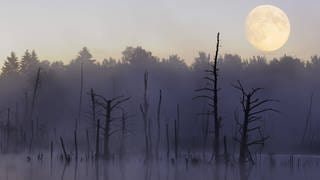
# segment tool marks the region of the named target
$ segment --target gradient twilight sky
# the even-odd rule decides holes
[[[111,57],[119,58],[126,46],[141,46],[146,49],[152,51],[155,56],[166,57],[171,54],[177,54],[190,63],[200,51],[213,52],[215,44],[216,32],[221,32],[222,48],[220,53],[236,53],[246,58],[255,55],[265,55],[268,59],[286,54],[306,59],[315,54],[319,53],[320,41],[320,15],[319,11],[320,1],[310,0],[299,1],[294,0],[182,0],[26,0],[0,0],[0,58],[2,62],[13,50],[20,56],[28,49],[35,49],[42,60],[61,60],[68,62],[77,55],[78,51],[84,46],[88,47],[96,59],[100,60],[106,57]],[[264,4],[269,4],[277,6],[286,12],[291,24],[291,33],[289,40],[283,48],[271,53],[265,53],[255,50],[246,40],[244,24],[246,17],[252,8]]]

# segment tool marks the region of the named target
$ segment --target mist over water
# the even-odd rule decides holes
[[[177,54],[164,59],[160,59],[141,47],[128,47],[123,52],[123,57],[119,60],[109,58],[98,63],[87,48],[83,48],[70,64],[60,62],[40,61],[34,51],[27,51],[21,59],[12,54],[7,59],[3,67],[0,82],[0,145],[1,159],[0,163],[1,179],[122,179],[229,179],[316,179],[319,175],[317,170],[319,163],[319,123],[317,119],[320,113],[316,108],[320,101],[319,91],[320,59],[316,55],[308,62],[288,56],[268,61],[263,57],[254,57],[246,61],[237,55],[225,54],[218,59],[219,85],[219,109],[221,117],[221,133],[225,143],[220,153],[225,155],[224,159],[229,159],[227,165],[222,161],[216,164],[212,161],[212,152],[214,129],[212,114],[202,115],[212,111],[206,100],[194,99],[198,94],[195,90],[208,85],[205,78],[212,62],[209,54],[201,52],[190,67]],[[260,99],[274,99],[278,101],[269,105],[280,113],[268,112],[263,115],[259,125],[263,134],[270,136],[261,148],[253,148],[252,155],[255,162],[254,166],[239,167],[238,162],[239,145],[234,139],[238,138],[236,120],[243,122],[243,115],[241,104],[241,93],[234,86],[239,80],[247,91],[253,88],[263,88],[256,97]],[[145,139],[148,139],[152,160],[146,161]],[[160,151],[160,159],[156,160],[157,151]],[[249,137],[249,141],[256,138],[257,134]],[[97,99],[92,104],[92,93]],[[97,105],[93,114],[93,104]],[[145,118],[149,123],[146,127]]]

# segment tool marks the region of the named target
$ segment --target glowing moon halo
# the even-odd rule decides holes
[[[286,14],[280,8],[270,5],[262,5],[253,9],[249,14],[246,19],[246,35],[248,40],[256,49],[267,52],[274,51],[282,47],[287,41],[289,37],[290,33],[290,23],[288,18]]]

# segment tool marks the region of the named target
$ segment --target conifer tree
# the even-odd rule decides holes
[[[36,53],[33,50],[30,54],[29,50],[26,50],[25,54],[24,55],[21,60],[20,67],[20,72],[24,74],[34,73],[37,69],[39,64],[39,61]]]
[[[14,52],[11,52],[11,55],[7,57],[7,59],[4,63],[3,67],[2,68],[2,76],[6,77],[13,76],[17,75],[19,70],[19,65],[18,58]]]

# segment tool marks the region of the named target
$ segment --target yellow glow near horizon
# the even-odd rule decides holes
[[[66,63],[75,58],[83,46],[88,47],[94,58],[100,61],[111,56],[117,59],[121,58],[121,52],[128,46],[141,46],[160,58],[166,58],[172,54],[177,54],[189,64],[193,63],[200,50],[212,54],[215,48],[216,33],[220,31],[222,47],[219,54],[229,53],[238,54],[245,59],[263,54],[269,59],[277,58],[285,54],[308,60],[313,54],[319,54],[320,41],[318,41],[317,34],[320,30],[320,13],[318,13],[320,1],[312,1],[312,3],[293,3],[289,1],[274,2],[276,6],[282,7],[289,16],[292,31],[290,35],[290,41],[285,49],[272,52],[264,53],[255,50],[247,41],[244,30],[244,22],[250,10],[259,5],[257,1],[219,1],[205,0],[200,2],[190,0],[165,0],[157,1],[139,0],[135,1],[125,0],[121,1],[99,0],[32,0],[28,1],[10,0],[2,0],[0,4],[0,67],[13,50],[20,58],[24,53],[26,49],[35,50],[41,60],[55,61],[60,60]],[[267,41],[279,40],[282,38],[273,38]]]

